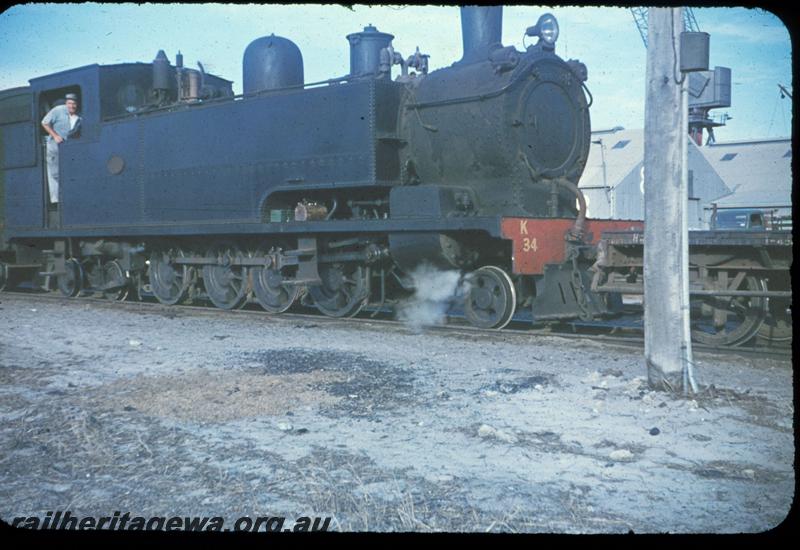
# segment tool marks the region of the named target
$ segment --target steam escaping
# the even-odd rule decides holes
[[[399,320],[406,322],[409,326],[418,331],[424,327],[444,324],[446,320],[446,313],[450,306],[454,297],[458,294],[461,275],[458,270],[440,270],[428,264],[422,264],[409,273],[415,287],[414,294],[406,300],[400,303],[397,308]]]

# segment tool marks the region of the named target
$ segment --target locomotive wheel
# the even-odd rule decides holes
[[[130,283],[124,271],[118,261],[113,260],[108,262],[103,266],[104,278],[104,283],[103,298],[119,301],[124,301],[128,296],[130,288]]]
[[[792,341],[792,334],[793,328],[790,313],[780,316],[769,314],[758,331],[758,337],[772,343],[779,343],[784,344]]]
[[[760,329],[766,315],[766,303],[764,298],[756,297],[704,296],[690,299],[691,307],[691,329],[692,339],[703,344],[715,346],[738,346],[750,340]],[[738,283],[730,282],[725,271],[709,277],[704,286],[709,289],[722,288],[729,290],[740,290],[761,291],[766,290],[764,282],[753,276],[746,276]]]
[[[283,284],[288,280],[279,270],[265,266],[251,268],[252,287],[257,301],[265,311],[275,314],[282,313],[289,309],[299,296],[302,290],[300,285]],[[257,253],[257,257],[264,255]]]
[[[72,258],[65,261],[65,268],[66,274],[58,276],[57,281],[59,289],[64,296],[71,297],[76,297],[81,291],[83,287],[84,273],[82,266],[76,259]]]
[[[516,306],[516,292],[513,282],[505,271],[495,266],[484,266],[468,275],[466,280],[469,285],[465,299],[464,309],[466,317],[470,323],[477,327],[501,329],[507,325],[513,317]]]
[[[356,315],[367,303],[369,296],[369,288],[366,267],[338,263],[336,264],[321,264],[318,271],[322,281],[321,285],[309,286],[308,291],[316,306],[323,314],[333,317],[351,317]]]
[[[764,322],[758,332],[758,336],[759,340],[764,340],[769,344],[775,343],[786,344],[792,342],[792,336],[791,299],[779,298],[767,298],[767,314]],[[791,290],[791,284],[789,280],[781,281],[780,280],[769,284],[765,283],[765,287],[771,286],[776,290]]]
[[[241,306],[245,303],[249,289],[247,267],[233,264],[234,259],[243,257],[243,253],[234,245],[230,243],[218,243],[211,248],[207,255],[216,260],[216,264],[203,266],[203,278],[207,295],[215,306],[222,309],[234,309]]]
[[[150,257],[149,276],[151,291],[160,303],[167,305],[173,305],[185,298],[191,285],[192,273],[192,268],[185,264],[173,264],[173,258],[186,256],[180,249],[169,249],[161,251],[157,251]]]

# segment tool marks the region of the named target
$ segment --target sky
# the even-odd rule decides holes
[[[392,5],[343,7],[338,5],[170,4],[28,4],[12,6],[0,14],[0,89],[26,85],[31,78],[93,63],[151,62],[159,49],[164,49],[173,64],[178,49],[184,54],[184,64],[193,67],[200,60],[207,71],[234,81],[234,92],[241,93],[242,54],[251,40],[273,33],[293,40],[303,54],[306,83],[346,75],[350,63],[347,36],[369,24],[394,35],[393,47],[407,58],[418,45],[422,53],[430,54],[430,70],[448,66],[462,57],[459,11],[456,6]],[[732,107],[711,112],[730,116],[727,126],[716,130],[717,141],[791,136],[792,103],[788,98],[781,99],[778,84],[792,87],[792,48],[788,30],[779,17],[759,8],[693,8],[700,30],[710,33],[710,64],[732,68]],[[586,64],[589,74],[588,86],[595,100],[591,112],[593,130],[622,126],[628,129],[643,128],[646,52],[629,9],[619,7],[513,6],[503,9],[503,43],[522,50],[524,29],[534,24],[541,14],[549,12],[557,17],[561,29],[555,52],[565,58],[577,58]]]

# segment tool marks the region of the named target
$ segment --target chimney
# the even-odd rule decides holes
[[[466,64],[488,60],[489,52],[501,46],[502,32],[502,6],[464,6],[460,8],[461,12],[462,37],[463,41],[463,57],[460,62]]]

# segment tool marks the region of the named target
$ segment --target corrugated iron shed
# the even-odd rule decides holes
[[[644,214],[643,199],[644,130],[640,129],[627,130],[616,128],[593,132],[589,157],[579,185],[587,199],[589,217],[605,219],[643,219]],[[687,135],[690,188],[689,223],[691,228],[706,227],[708,218],[703,209],[714,199],[730,193],[730,189],[701,152],[699,148]]]
[[[746,207],[791,209],[792,174],[791,170],[792,150],[790,138],[757,140],[716,143],[700,149],[731,190],[729,194],[720,197],[713,201],[720,208]]]

